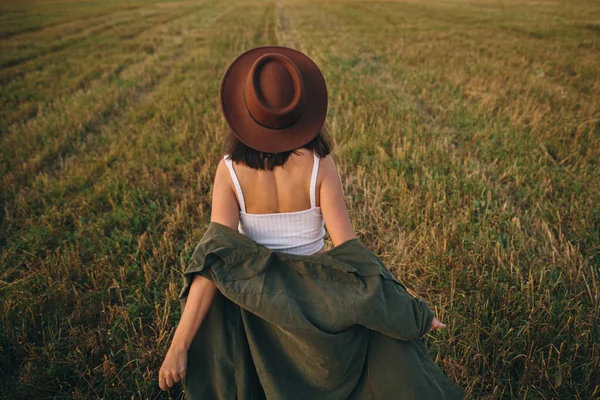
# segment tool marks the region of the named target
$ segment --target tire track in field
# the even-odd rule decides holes
[[[143,5],[125,5],[117,9],[112,11],[108,11],[103,13],[99,13],[91,15],[81,16],[77,16],[75,20],[61,21],[54,23],[49,23],[48,25],[30,26],[23,30],[10,32],[4,32],[0,33],[0,39],[4,40],[5,39],[14,38],[21,35],[42,31],[47,29],[51,29],[66,25],[100,17],[102,17],[121,12],[125,12],[137,9],[144,7]],[[30,15],[26,15],[26,17],[30,17]]]
[[[18,109],[14,110],[13,113],[5,116],[0,115],[0,137],[4,134],[8,134],[11,129],[11,124],[18,122],[22,125],[37,117],[40,110],[40,105],[43,104],[43,100],[34,100],[27,102],[21,102]],[[118,66],[112,71],[113,66],[105,61],[102,69],[92,69],[78,77],[78,83],[60,94],[61,96],[67,96],[78,90],[89,88],[95,81],[106,79],[106,74],[114,75],[118,76],[123,70],[136,63],[141,62],[133,60],[131,64],[123,64]],[[170,23],[162,23],[137,32],[136,38],[148,32],[159,30]],[[184,19],[195,14],[187,12],[185,16],[181,16],[177,18],[172,18],[170,22],[171,23],[179,19]],[[114,54],[119,56],[122,52],[119,48],[109,53],[102,56],[107,57]],[[197,7],[196,12],[201,11],[205,7],[209,8],[214,3],[206,3],[201,7]],[[28,83],[28,86],[35,85],[36,81]],[[44,109],[52,105],[44,105]],[[131,42],[135,39],[126,39]],[[105,46],[111,45],[109,41]],[[22,118],[25,113],[26,119]]]
[[[0,135],[7,132],[10,124],[18,121],[25,115],[26,121],[36,116],[39,111],[39,107],[34,104],[43,104],[44,98],[42,97],[39,101],[35,99],[24,102],[19,102],[19,107],[10,114],[6,111],[0,113]],[[31,71],[24,70],[20,67],[11,69],[10,71],[18,71],[17,76],[11,78],[9,70],[0,71],[0,80],[3,83],[9,82],[20,77],[23,81],[26,77],[28,72],[35,71],[37,76],[36,62],[32,62],[24,65],[29,65]],[[186,10],[186,16],[182,13],[172,17],[167,21],[163,20],[161,24],[155,24],[148,26],[147,22],[143,22],[142,29],[137,30],[135,36],[137,37],[146,32],[154,30],[161,26],[167,25],[179,18],[184,18],[190,13]],[[72,90],[84,87],[94,80],[101,77],[97,68],[90,70],[87,75],[79,78],[80,84]],[[119,50],[111,50],[110,36],[103,40],[102,47],[109,47],[109,54],[119,54]],[[76,43],[75,48],[84,48],[84,46],[89,46],[90,40],[82,40],[80,44]],[[65,48],[64,51],[49,55],[45,58],[51,57],[50,60],[56,58],[59,54],[64,53],[69,54]],[[193,8],[197,11],[215,2],[209,2],[197,7]],[[44,83],[39,81],[46,76],[42,76],[36,81],[27,84],[27,86]],[[25,93],[25,90],[18,88],[17,93]],[[50,62],[48,68],[57,68]],[[94,46],[94,51],[98,52],[98,46]],[[9,98],[4,101],[14,101],[14,99]],[[107,65],[105,69],[111,67],[105,62],[103,63]],[[67,93],[73,92],[70,89]],[[104,59],[107,54],[103,54]],[[120,72],[116,69],[115,73]]]
[[[287,14],[285,7],[279,1],[275,3],[276,9],[276,15],[275,34],[276,40],[280,45],[296,49],[305,53],[305,49],[300,46],[295,28]]]
[[[0,61],[0,69],[5,70],[19,66],[33,60],[74,47],[78,44],[84,44],[86,40],[93,40],[104,32],[110,31],[123,25],[131,23],[133,21],[139,21],[140,17],[149,18],[162,15],[157,11],[148,15],[133,15],[122,20],[100,21],[87,26],[79,27],[65,35],[60,37],[57,43],[50,41],[45,48],[33,49],[29,52],[24,54],[21,52],[13,58],[8,58]],[[35,41],[35,38],[31,38],[28,42],[16,45],[15,47],[19,46],[28,45]],[[5,84],[11,81],[0,78],[0,84]],[[21,74],[26,72],[20,69]],[[3,73],[2,77],[6,76]],[[9,49],[4,51],[10,51]]]
[[[271,45],[276,43],[277,39],[275,32],[276,17],[275,10],[275,6],[274,2],[268,2],[265,7],[261,22],[255,31],[254,40],[255,45]]]
[[[5,69],[17,66],[47,55],[54,55],[65,50],[69,50],[70,48],[84,43],[88,40],[94,39],[99,35],[105,32],[109,32],[116,28],[134,21],[138,21],[140,18],[135,16],[130,19],[118,22],[110,22],[106,25],[98,28],[93,28],[62,43],[51,45],[48,49],[35,53],[18,57],[0,62],[0,69]],[[162,19],[163,14],[157,12],[151,16],[159,16],[158,25],[162,25],[170,23],[179,18],[183,18],[189,15],[191,9],[184,12],[180,12],[173,16]],[[128,33],[120,36],[124,40],[130,39],[135,37],[147,30],[155,28],[152,26],[147,28],[147,22],[154,23],[156,22],[146,20],[141,28],[132,33]],[[198,9],[198,6],[193,9]]]
[[[57,40],[65,37],[72,36],[85,30],[105,24],[117,17],[135,13],[143,6],[135,6],[137,7],[119,9],[109,12],[92,15],[82,19],[74,19],[63,23],[41,28],[37,30],[25,31],[18,35],[13,35],[9,40],[0,37],[0,43],[4,48],[8,44],[14,47],[19,44],[23,46],[27,44],[41,40]],[[147,9],[151,11],[155,9]]]
[[[194,53],[188,53],[183,62],[179,60],[187,51],[186,45],[197,39],[187,37],[179,43],[157,52],[143,61],[129,66],[122,72],[119,81],[131,86],[130,88],[112,85],[80,92],[68,99],[57,100],[52,107],[54,112],[48,116],[50,120],[32,120],[19,132],[14,132],[13,140],[6,140],[2,147],[16,149],[22,133],[38,136],[28,140],[31,144],[27,147],[21,146],[18,154],[3,161],[5,174],[2,179],[6,189],[3,193],[2,200],[7,201],[9,191],[15,194],[19,186],[24,185],[28,179],[42,172],[49,173],[60,168],[65,158],[78,152],[77,148],[91,135],[100,133],[107,120],[109,124],[113,121],[117,121],[141,101],[167,77],[193,59]],[[80,112],[87,113],[83,121],[69,121],[67,105],[72,103],[82,104]],[[206,17],[202,30],[206,30],[232,9],[228,9]],[[141,82],[136,82],[135,78],[154,64],[157,59],[164,59],[159,70],[150,75],[143,77]],[[41,140],[44,132],[63,132],[58,142],[50,143],[47,137]],[[98,110],[90,112],[89,108],[100,102]],[[106,94],[109,98],[102,98]],[[76,109],[74,114],[80,113]],[[87,146],[87,152],[91,146]]]
[[[130,23],[133,21],[143,21],[139,18],[146,18],[147,16],[134,15],[121,21],[104,21],[87,28],[81,29],[73,34],[68,35],[64,43],[58,43],[56,44],[48,43],[48,48],[36,53],[23,55],[21,58],[11,59],[0,62],[0,65],[5,64],[0,73],[0,84],[5,86],[17,79],[26,77],[28,73],[39,70],[41,67],[29,61],[48,61],[49,63],[66,51],[79,48],[83,48],[96,39],[108,39],[107,36],[122,26]],[[160,16],[160,12],[149,12],[150,17]],[[101,44],[107,46],[106,42]],[[41,65],[42,69],[47,68]],[[101,35],[105,33],[108,35]]]

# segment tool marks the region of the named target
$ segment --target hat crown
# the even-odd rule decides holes
[[[296,65],[289,58],[277,53],[267,53],[257,59],[248,72],[244,91],[246,107],[249,113],[256,122],[265,127],[272,129],[282,129],[295,123],[302,113],[304,105],[304,89],[302,77]]]
[[[272,61],[268,61],[261,68],[256,70],[255,78],[255,87],[257,90],[257,96],[267,107],[277,109],[284,108],[290,104],[294,96],[294,89],[292,77],[288,70],[280,63]]]

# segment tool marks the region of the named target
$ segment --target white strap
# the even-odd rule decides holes
[[[243,195],[240,184],[238,180],[237,176],[233,167],[233,163],[231,159],[227,158],[227,155],[224,155],[224,160],[228,168],[234,184],[238,197],[238,198],[242,212],[246,213],[245,203]]]
[[[314,153],[313,152],[314,157],[314,161],[312,173],[311,177],[310,190],[310,194],[311,208],[315,208],[316,206],[316,186],[317,176],[319,164],[319,157]]]

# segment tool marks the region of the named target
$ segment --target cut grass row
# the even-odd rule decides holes
[[[40,111],[40,104],[44,104],[73,91],[86,88],[95,80],[111,74],[118,74],[131,63],[137,62],[156,52],[158,47],[165,45],[167,40],[175,34],[165,31],[178,27],[177,19],[189,20],[189,15],[204,8],[215,8],[213,1],[168,8],[141,10],[126,14],[121,18],[113,18],[99,27],[93,27],[78,36],[50,40],[45,49],[35,57],[35,49],[28,55],[19,50],[6,49],[8,58],[30,57],[24,64],[3,69],[0,73],[0,81],[5,89],[0,97],[2,108],[0,115],[0,134],[5,134],[11,124],[35,117]],[[29,40],[25,45],[32,48]],[[71,79],[62,79],[66,75]]]

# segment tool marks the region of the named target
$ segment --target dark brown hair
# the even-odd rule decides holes
[[[227,140],[227,153],[233,162],[240,162],[253,169],[266,170],[271,170],[276,166],[283,165],[292,153],[297,154],[298,149],[276,153],[267,153],[255,150],[242,143],[230,130]],[[332,151],[332,145],[328,133],[327,127],[324,125],[315,138],[305,145],[301,147],[311,150],[321,158],[327,156]]]

